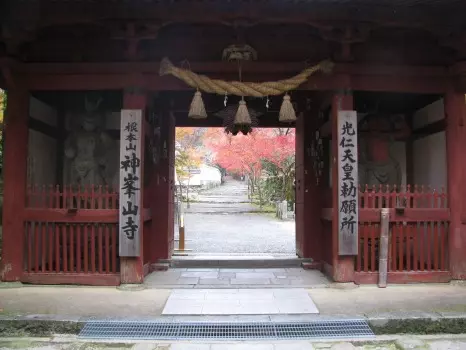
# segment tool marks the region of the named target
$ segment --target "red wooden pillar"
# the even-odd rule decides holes
[[[143,235],[141,229],[140,238],[140,243],[141,245],[139,257],[120,257],[120,266],[121,284],[135,284],[142,283],[144,279],[143,266],[143,260],[144,244]],[[145,110],[147,106],[147,96],[145,90],[138,87],[132,87],[124,90],[123,101],[123,109],[138,109],[142,110],[143,122],[142,124],[143,128],[141,135],[145,135],[144,127],[145,121],[144,123]],[[145,140],[143,139],[142,143],[141,162],[141,168],[144,169],[144,144]],[[143,175],[144,171],[142,170],[140,182],[142,188],[144,183]]]
[[[3,221],[3,250],[2,264],[0,267],[0,279],[4,281],[19,281],[21,277],[23,269],[24,248],[24,239],[23,214],[26,201],[26,188],[28,145],[28,127],[29,105],[29,93],[20,86],[16,86],[8,89],[7,94],[7,108],[5,122],[5,142],[3,170],[4,186]]]
[[[466,106],[464,93],[461,93],[451,90],[446,93],[444,102],[446,122],[447,164],[447,180],[449,204],[451,213],[450,217],[449,238],[449,264],[450,270],[454,279],[466,279],[466,228],[462,221],[462,213],[466,208],[466,204],[464,180],[464,170],[466,159],[464,155],[465,138]]]
[[[304,257],[303,250],[303,243],[306,225],[305,224],[304,199],[305,185],[305,169],[304,165],[305,159],[305,117],[302,112],[298,114],[296,124],[296,133],[295,146],[296,150],[295,169],[295,194],[295,207],[296,213],[295,228],[296,254],[300,257]]]
[[[338,163],[337,159],[338,141],[337,132],[338,134],[338,120],[337,118],[339,110],[353,110],[353,95],[348,91],[343,91],[341,92],[337,92],[332,98],[331,120],[332,136],[332,206],[333,210],[332,215],[332,250],[333,260],[332,258],[333,272],[332,276],[335,282],[350,282],[354,281],[354,256],[339,256],[338,253],[338,195]]]
[[[304,112],[299,115],[296,126],[296,245],[297,255],[304,258],[311,258],[318,263],[323,259],[322,250],[322,224],[321,220],[322,202],[322,196],[321,189],[318,185],[311,155],[311,148],[312,144],[315,139],[316,123],[318,118],[319,108],[318,103],[310,101]]]
[[[175,132],[175,121],[169,110],[165,110],[161,117],[161,158],[154,174],[155,186],[155,199],[153,203],[152,215],[153,219],[153,232],[154,243],[152,249],[151,260],[155,262],[159,259],[166,259],[170,258],[173,250],[174,236],[174,158]]]

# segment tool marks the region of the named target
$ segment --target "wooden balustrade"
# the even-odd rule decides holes
[[[27,189],[27,204],[24,212],[25,258],[22,281],[33,283],[51,283],[111,285],[119,285],[118,228],[118,194],[107,186],[84,186],[78,189],[72,186],[32,186]]]
[[[78,224],[35,222],[25,222],[26,259],[24,271],[30,273],[66,273],[107,274],[119,272],[118,255],[117,224]]]
[[[448,258],[447,254],[448,238],[448,222],[430,222],[427,218],[425,222],[390,222],[390,229],[389,271],[395,272],[408,271],[448,271]],[[355,270],[359,272],[374,272],[378,271],[378,254],[380,227],[379,223],[364,222],[359,224],[359,253],[356,260]]]
[[[359,204],[360,208],[374,209],[389,208],[427,208],[431,209],[436,208],[448,208],[447,195],[443,186],[438,193],[438,191],[427,186],[410,185],[404,186],[388,185],[370,186],[367,185],[363,186],[359,186]]]
[[[61,187],[52,185],[46,186],[38,186],[36,185],[27,187],[27,198],[26,207],[31,208],[67,209],[118,209],[118,193],[108,186],[83,186],[77,189],[75,186],[67,185]]]
[[[366,186],[359,188],[359,252],[355,262],[355,270],[359,278],[374,284],[379,265],[380,208],[390,208],[390,228],[388,272],[389,281],[408,282],[412,280],[425,281],[442,281],[448,279],[448,235],[449,213],[447,195],[443,187],[439,192],[426,186]]]
[[[427,186],[418,185],[396,186],[372,186],[364,185],[359,187],[359,228],[358,232],[359,240],[359,253],[355,259],[355,279],[357,283],[376,283],[379,266],[379,247],[381,208],[389,208],[389,244],[388,279],[389,283],[426,282],[444,282],[450,279],[448,260],[448,232],[450,216],[450,211],[448,205],[448,197],[444,188],[438,191]],[[324,227],[331,227],[326,224],[331,222],[335,208],[323,208],[321,217],[324,221]],[[325,262],[332,263],[327,255]],[[331,236],[331,232],[327,230],[324,234]]]

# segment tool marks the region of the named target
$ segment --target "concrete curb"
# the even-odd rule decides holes
[[[346,314],[324,315],[280,315],[240,316],[236,315],[226,316],[172,316],[152,318],[120,318],[110,317],[106,318],[96,317],[87,317],[56,315],[42,315],[0,316],[0,337],[28,336],[33,337],[37,336],[44,337],[60,334],[78,334],[86,322],[96,320],[158,321],[163,322],[252,322],[300,322],[335,319],[366,319],[376,335],[403,334],[460,334],[465,332],[466,326],[466,313],[452,312],[420,312],[394,312],[369,315],[350,315]]]

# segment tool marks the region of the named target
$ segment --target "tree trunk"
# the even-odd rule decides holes
[[[190,179],[188,178],[187,186],[186,190],[187,200],[187,207],[189,210],[190,206],[189,191],[190,183]]]
[[[259,204],[261,211],[263,207],[262,192],[260,184],[257,184],[257,190],[259,198]]]
[[[285,172],[283,172],[283,180],[282,187],[283,185],[282,192],[282,198],[283,196],[282,200],[287,200],[286,196],[287,192],[287,181]]]

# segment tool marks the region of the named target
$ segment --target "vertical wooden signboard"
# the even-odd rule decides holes
[[[142,197],[141,192],[142,184],[140,180],[141,176],[141,168],[142,164],[141,157],[142,137],[141,133],[142,123],[142,110],[122,110],[121,115],[120,148],[120,169],[119,192],[119,255],[125,257],[135,257],[140,256],[140,236],[142,233],[141,216],[142,206]]]
[[[338,206],[338,255],[358,255],[358,156],[357,133],[357,115],[356,111],[338,111],[338,118],[338,191],[339,195]]]

